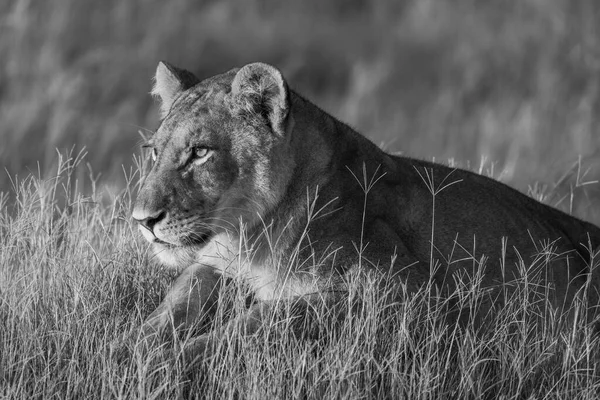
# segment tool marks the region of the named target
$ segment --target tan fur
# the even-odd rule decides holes
[[[184,270],[163,302],[143,326],[144,337],[161,332],[169,325],[185,328],[211,312],[222,277],[238,278],[250,286],[263,307],[273,300],[320,297],[343,290],[345,277],[351,270],[376,271],[403,281],[411,292],[430,281],[443,293],[450,293],[458,276],[481,274],[483,286],[493,289],[520,277],[519,260],[528,266],[540,252],[542,242],[553,243],[551,261],[542,265],[540,273],[556,305],[568,304],[588,279],[592,279],[592,293],[597,289],[596,276],[592,277],[589,250],[600,245],[600,229],[540,203],[496,181],[476,174],[433,163],[388,155],[350,128],[291,91],[278,69],[258,62],[200,82],[190,73],[161,62],[157,71],[154,93],[162,99],[163,122],[150,143],[158,156],[138,195],[133,214],[145,236],[153,244],[156,255],[164,263]],[[261,324],[255,308],[237,320],[250,333]],[[201,335],[191,347],[190,352],[202,353],[209,339]],[[196,154],[209,155],[198,159]]]

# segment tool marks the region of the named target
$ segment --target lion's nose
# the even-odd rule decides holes
[[[132,216],[138,223],[146,228],[152,232],[155,225],[166,217],[166,212],[162,211],[158,211],[152,214],[140,213],[133,212]]]

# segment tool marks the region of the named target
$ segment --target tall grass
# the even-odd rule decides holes
[[[437,297],[434,287],[426,284],[418,293],[407,294],[404,287],[381,284],[381,277],[366,275],[350,276],[344,318],[334,323],[329,309],[319,308],[312,313],[310,335],[304,337],[294,334],[298,314],[283,303],[254,336],[244,336],[234,329],[215,336],[221,349],[201,365],[189,370],[178,357],[186,338],[145,354],[134,351],[126,358],[116,350],[129,331],[135,330],[160,301],[174,275],[156,266],[129,216],[141,164],[128,175],[126,188],[109,201],[99,202],[100,192],[83,195],[73,177],[82,165],[82,155],[62,156],[57,176],[50,181],[33,176],[13,183],[11,206],[3,200],[0,216],[0,398],[172,398],[176,397],[274,399],[303,398],[311,399],[330,398],[374,399],[387,398],[596,398],[600,388],[600,344],[585,316],[585,301],[577,302],[566,317],[549,305],[546,289],[524,272],[532,265],[522,264],[523,276],[506,295],[506,304],[497,306],[489,315],[484,312],[486,295],[476,276],[465,278],[451,297]],[[244,288],[223,291],[215,327],[225,324],[224,315],[243,312],[246,303]],[[541,267],[549,259],[543,251],[532,264]],[[457,316],[456,309],[467,309],[472,312]]]

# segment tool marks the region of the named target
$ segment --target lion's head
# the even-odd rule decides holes
[[[161,62],[157,69],[153,93],[160,98],[162,119],[161,125],[148,143],[151,150],[153,165],[142,186],[134,206],[133,215],[146,239],[153,244],[155,252],[162,262],[171,266],[180,266],[193,261],[194,254],[215,235],[225,231],[235,234],[242,220],[244,224],[256,224],[261,216],[276,205],[285,191],[293,169],[293,156],[288,148],[288,136],[290,93],[280,71],[268,65],[256,62],[200,82],[192,73]]]

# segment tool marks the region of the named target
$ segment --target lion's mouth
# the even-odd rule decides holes
[[[203,234],[198,234],[184,238],[177,244],[164,241],[155,236],[152,243],[157,244],[164,247],[171,248],[176,248],[196,246],[201,246],[205,244],[210,240],[213,235],[209,233],[205,233]]]
[[[156,237],[155,237],[153,241],[154,244],[157,244],[168,247],[176,247],[175,245],[162,240]]]

